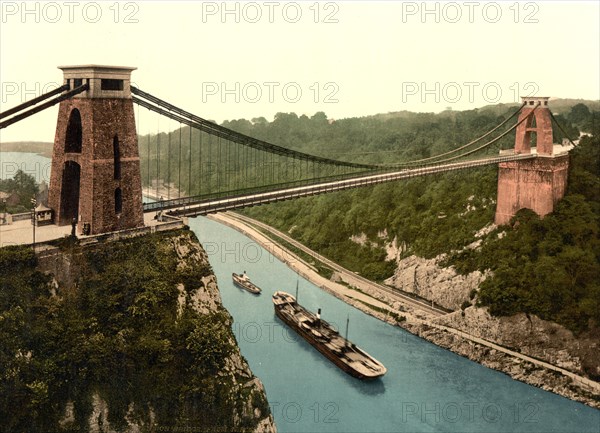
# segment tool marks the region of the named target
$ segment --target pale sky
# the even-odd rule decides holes
[[[63,82],[59,65],[96,64],[136,66],[132,79],[138,87],[202,117],[218,121],[263,116],[271,120],[278,111],[311,115],[322,110],[332,119],[406,110],[439,112],[449,107],[455,110],[471,109],[498,102],[518,102],[521,96],[535,95],[565,98],[600,99],[600,2],[545,1],[527,2],[314,2],[86,2],[39,2],[1,1],[0,56],[1,110],[7,110]],[[54,141],[57,108],[52,108],[0,131],[0,141]],[[139,129],[141,133],[179,126],[140,109]]]

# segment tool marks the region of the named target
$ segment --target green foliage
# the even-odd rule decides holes
[[[598,235],[600,231],[600,138],[584,137],[577,148],[572,151],[568,191],[553,213],[542,219],[528,209],[520,210],[511,222],[510,227],[502,227],[489,234],[478,251],[469,249],[454,255],[448,262],[464,273],[474,270],[493,270],[493,276],[482,283],[478,298],[479,305],[489,306],[493,315],[510,315],[520,312],[535,314],[542,318],[560,323],[577,333],[589,329],[596,328],[600,323],[600,241]]]
[[[591,115],[591,113],[589,109],[586,105],[582,103],[578,103],[572,107],[570,112],[568,116],[568,120],[572,123],[580,126],[585,124]]]
[[[553,139],[554,143],[561,143],[565,138],[569,138],[573,141],[579,137],[579,129],[573,124],[569,121],[568,117],[559,114],[554,116],[557,122],[552,122],[553,130]],[[557,127],[558,123],[561,127]]]
[[[248,209],[245,213],[289,233],[298,240],[344,266],[372,279],[381,280],[393,274],[394,263],[385,261],[384,243],[396,239],[397,244],[405,247],[404,255],[413,254],[430,258],[442,253],[451,253],[445,264],[454,265],[458,272],[493,270],[493,276],[484,282],[479,293],[470,294],[481,305],[488,305],[492,314],[507,315],[522,312],[536,314],[545,319],[556,321],[577,332],[597,326],[600,321],[600,270],[600,246],[598,242],[600,201],[600,131],[597,111],[590,111],[586,106],[576,105],[557,117],[566,132],[574,138],[578,136],[577,126],[595,135],[582,138],[578,147],[572,151],[567,194],[553,213],[541,220],[532,211],[522,210],[516,217],[512,228],[502,227],[486,236],[480,249],[463,248],[475,240],[474,234],[492,221],[495,208],[497,169],[489,168],[416,179]],[[325,129],[338,128],[347,145],[347,158],[362,157],[354,149],[376,149],[378,152],[364,152],[363,161],[374,162],[375,155],[381,159],[392,156],[384,152],[386,140],[405,140],[415,127],[414,138],[392,154],[412,159],[429,156],[448,149],[453,139],[476,136],[478,131],[497,123],[497,118],[483,110],[479,112],[454,113],[448,116],[410,113],[336,122]],[[295,118],[287,116],[288,127],[295,128]],[[349,238],[362,234],[362,243],[353,242]],[[332,143],[338,142],[332,132]],[[452,133],[446,128],[453,125]],[[435,136],[441,130],[443,136]]]
[[[181,230],[175,234],[158,234],[106,244],[94,249],[74,249],[70,257],[80,276],[75,288],[60,287],[56,296],[52,294],[49,277],[37,271],[35,255],[27,248],[0,248],[0,385],[0,431],[61,431],[58,421],[62,416],[68,401],[74,402],[75,421],[63,429],[87,431],[93,395],[97,394],[108,403],[110,425],[120,431],[126,427],[125,416],[134,402],[132,417],[142,423],[149,424],[152,410],[159,425],[182,429],[191,425],[206,431],[216,428],[234,429],[237,421],[232,418],[238,403],[232,396],[232,383],[217,373],[223,370],[226,358],[235,351],[235,340],[230,328],[231,318],[224,310],[210,315],[200,315],[187,304],[178,317],[178,284],[200,285],[192,280],[212,273],[208,265],[179,270],[177,254],[172,247],[172,236],[187,236],[191,243],[193,234]],[[256,420],[252,418],[240,421],[253,428]],[[189,297],[193,288],[185,287]]]
[[[209,264],[207,262],[204,266],[186,267],[182,269],[178,269],[177,274],[177,279],[181,281],[187,291],[191,291],[196,290],[201,287],[203,278],[212,274],[212,271]]]
[[[3,414],[0,418],[0,431],[49,431],[56,419],[53,409],[53,398],[56,392],[48,386],[55,378],[55,360],[46,359],[35,350],[36,344],[47,332],[43,324],[36,320],[40,316],[53,313],[53,303],[39,300],[48,296],[49,279],[35,269],[37,259],[29,247],[5,247],[0,250],[0,335],[0,404]]]
[[[395,268],[395,261],[386,261],[385,242],[390,242],[395,238],[398,245],[405,244],[407,248],[404,254],[415,254],[426,257],[432,257],[453,249],[458,249],[471,242],[475,232],[493,219],[495,188],[495,173],[493,169],[481,169],[458,174],[450,173],[429,178],[422,178],[347,191],[248,209],[243,212],[264,221],[291,235],[311,248],[346,267],[374,280],[381,281],[392,275]],[[368,240],[363,246],[350,238],[364,233]]]
[[[600,256],[600,243],[598,239],[598,217],[581,195],[569,195],[562,200],[555,212],[541,220],[530,212],[521,212],[514,218],[513,229],[508,229],[505,236],[500,239],[493,236],[487,239],[474,263],[481,268],[493,269],[494,275],[482,283],[479,298],[480,305],[490,305],[490,312],[495,315],[509,315],[519,312],[533,313],[544,319],[559,322],[577,333],[600,324]]]
[[[457,174],[451,173],[358,189],[249,209],[246,213],[291,234],[298,240],[328,257],[368,278],[380,281],[392,275],[395,267],[394,260],[387,261],[384,245],[395,240],[406,247],[405,253],[431,257],[465,245],[472,241],[474,233],[492,219],[494,208],[496,173],[492,168]],[[508,108],[500,115],[476,110],[435,115],[426,113],[403,113],[363,118],[344,119],[329,123],[322,112],[310,118],[293,114],[279,113],[272,123],[237,121],[228,122],[226,126],[286,147],[321,156],[367,163],[389,163],[423,158],[442,153],[483,134],[511,113],[514,108]],[[499,147],[511,147],[512,141],[507,137],[495,148],[487,151],[496,155]],[[362,244],[352,241],[353,236],[366,236],[367,242]]]
[[[226,344],[231,337],[228,329],[222,325],[226,324],[230,321],[226,314],[221,313],[208,316],[200,316],[193,323],[194,327],[192,332],[188,336],[186,340],[186,348],[198,362],[192,367],[197,370],[194,374],[199,374],[203,376],[216,375],[224,365],[224,360],[232,354],[232,345]]]
[[[0,179],[0,191],[12,194],[17,196],[18,202],[12,205],[7,206],[7,210],[11,213],[25,212],[31,209],[31,198],[36,197],[39,191],[37,184],[34,177],[20,170],[18,170],[12,179]],[[2,212],[5,208],[0,208]]]

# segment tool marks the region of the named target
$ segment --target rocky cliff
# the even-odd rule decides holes
[[[440,264],[443,257],[428,260],[415,256],[411,256],[397,261],[398,265],[394,275],[385,282],[401,290],[418,295],[456,312],[435,319],[435,323],[460,330],[475,337],[481,338],[596,381],[600,380],[600,336],[597,332],[586,332],[576,337],[571,331],[556,323],[543,320],[536,316],[521,313],[506,317],[494,317],[489,314],[488,309],[475,306],[479,284],[487,276],[477,271],[464,276],[456,273],[453,268],[443,268]],[[514,378],[589,404],[597,408],[600,403],[600,396],[573,385],[569,378],[533,366],[484,346],[478,345],[432,327],[403,324],[410,331],[439,345],[487,366],[506,372]]]
[[[587,333],[575,337],[572,332],[555,323],[542,320],[536,316],[521,313],[508,317],[494,317],[489,314],[487,308],[478,308],[473,305],[460,314],[447,315],[437,323],[465,331],[474,336],[488,340],[509,348],[514,348],[523,353],[546,361],[555,365],[596,380],[600,377],[600,339],[598,335]],[[425,259],[413,255],[398,261],[398,266],[393,276],[385,282],[390,285],[406,292],[413,293],[444,307],[455,311],[475,303],[478,287],[486,276],[478,271],[463,276],[456,273],[454,269],[440,266],[441,257]]]
[[[600,396],[597,391],[597,386],[591,388],[588,384],[574,381],[572,378],[524,360],[517,358],[506,353],[472,341],[455,334],[434,327],[421,324],[402,323],[400,326],[417,335],[435,344],[483,365],[507,374],[512,378],[591,406],[600,409]]]
[[[459,309],[464,301],[469,301],[485,277],[481,272],[477,271],[464,276],[456,273],[452,268],[442,268],[439,264],[442,257],[437,257],[433,259],[426,259],[412,255],[403,259],[398,260],[398,265],[393,276],[387,279],[385,283],[400,290],[418,295],[443,307],[452,310]]]
[[[2,411],[13,415],[0,421],[1,431],[72,431],[107,432],[212,431],[276,432],[263,384],[253,374],[240,352],[231,328],[232,318],[223,306],[217,285],[205,253],[191,231],[181,230],[85,247],[74,245],[44,253],[32,273],[39,281],[39,296],[35,300],[30,321],[39,323],[23,323],[22,334],[36,333],[36,339],[23,338],[17,353],[27,353],[29,364],[39,363],[43,368],[34,368],[34,378],[23,361],[15,369],[21,383],[1,382],[0,396],[10,392],[25,394],[34,387],[42,390],[22,401],[2,402]],[[44,315],[36,316],[35,310],[41,310]],[[24,302],[21,309],[30,309]]]
[[[534,315],[528,315],[521,313],[508,317],[492,317],[486,308],[468,307],[463,313],[448,315],[438,320],[437,323],[463,330],[477,337],[489,340],[508,348],[535,358],[540,359],[580,375],[596,380],[600,379],[600,336],[589,333],[584,333],[576,337],[572,332],[558,324],[543,320]]]

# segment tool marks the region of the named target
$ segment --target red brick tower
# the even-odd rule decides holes
[[[553,137],[550,110],[548,106],[548,97],[524,97],[522,101],[526,104],[522,109],[519,116],[519,121],[528,118],[516,128],[515,149],[510,151],[519,154],[526,154],[535,153],[538,157],[528,160],[507,162],[499,164],[497,205],[495,219],[495,223],[499,225],[508,223],[518,210],[528,207],[542,217],[553,211],[555,204],[564,196],[567,183],[567,176],[569,159],[568,150],[553,144]],[[534,139],[536,148],[532,149],[531,144]]]
[[[59,67],[64,71],[64,82],[70,84],[72,89],[88,82],[88,90],[60,103],[53,152],[48,204],[54,211],[56,223],[60,225],[68,225],[76,218],[79,233],[88,231],[93,234],[143,226],[142,196],[139,155],[133,105],[130,90],[130,72],[136,68],[92,65]]]

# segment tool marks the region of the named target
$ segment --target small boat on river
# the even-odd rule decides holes
[[[387,371],[385,366],[353,343],[342,336],[327,322],[320,318],[320,308],[317,314],[312,313],[297,303],[296,297],[283,291],[278,291],[273,294],[272,298],[276,315],[284,322],[293,329],[308,342],[337,366],[347,373],[357,378],[365,380],[372,379],[383,376]]]
[[[251,293],[257,295],[261,293],[261,289],[253,283],[250,280],[245,271],[241,274],[232,273],[232,278],[235,285],[246,290]]]

